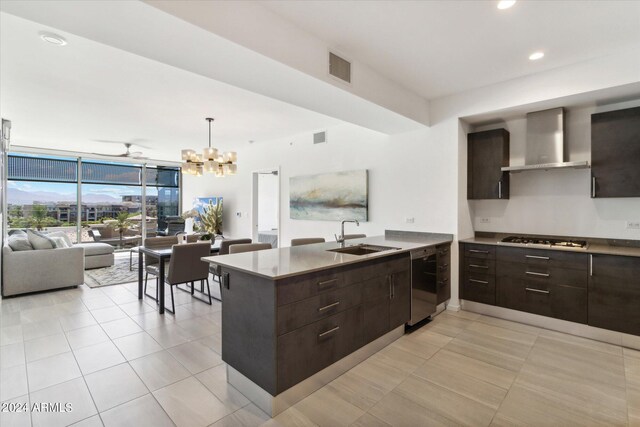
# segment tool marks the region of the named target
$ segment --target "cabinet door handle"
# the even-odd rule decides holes
[[[525,255],[526,258],[539,259],[546,260],[550,260],[550,257],[544,256],[543,256]]]
[[[319,338],[325,336],[334,332],[337,332],[340,328],[341,327],[337,326],[333,328],[319,334],[318,336]]]
[[[591,253],[589,256],[589,275],[592,276],[593,276],[593,256]]]
[[[525,290],[530,292],[546,294],[550,294],[550,291],[546,290],[542,290],[533,288],[528,288],[528,286]]]
[[[470,282],[482,284],[486,284],[490,283],[488,281],[484,281],[475,279],[468,279],[469,281]]]
[[[500,180],[498,184],[499,184],[499,199],[502,199],[502,181]]]
[[[480,250],[470,249],[467,251],[474,253],[490,254],[489,253],[489,251],[484,250]]]
[[[322,281],[317,283],[318,287],[321,288],[333,283],[337,282],[337,280],[336,278],[328,280],[324,281]]]
[[[537,276],[542,277],[550,277],[550,274],[546,273],[542,273],[526,271],[526,274],[529,275]]]
[[[596,177],[594,176],[592,176],[591,187],[591,197],[594,198],[596,197]]]
[[[448,268],[449,264],[447,263],[444,264],[440,266],[440,270],[444,271],[445,270]]]
[[[322,307],[318,309],[318,312],[321,312],[334,307],[338,306],[340,303],[340,301],[337,301],[333,303],[326,306]]]
[[[473,264],[469,264],[469,267],[476,268],[487,269],[490,267],[481,265]]]

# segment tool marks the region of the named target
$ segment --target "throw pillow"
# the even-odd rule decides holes
[[[65,247],[70,247],[74,246],[68,234],[63,231],[54,231],[56,232],[51,232],[46,235],[50,237],[50,238],[59,237],[65,240]]]
[[[53,240],[47,236],[40,232],[34,230],[28,229],[27,231],[28,239],[34,249],[38,250],[51,249],[55,249],[55,244]]]
[[[34,250],[26,235],[17,234],[19,235],[13,235],[8,237],[8,244],[10,248],[14,251],[19,251]]]
[[[63,237],[55,236],[48,236],[52,239],[55,244],[55,248],[68,248],[72,246],[68,246],[66,241]]]

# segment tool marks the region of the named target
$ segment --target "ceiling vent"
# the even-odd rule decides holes
[[[326,131],[321,131],[323,132],[318,132],[313,134],[313,143],[316,144],[326,143],[327,142],[326,135]]]
[[[351,63],[348,61],[338,56],[331,52],[329,52],[329,74],[347,83],[351,83]]]

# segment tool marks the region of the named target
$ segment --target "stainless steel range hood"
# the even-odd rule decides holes
[[[502,171],[506,171],[517,172],[531,170],[569,168],[577,169],[590,167],[587,161],[571,162],[564,161],[568,157],[564,139],[564,108],[555,108],[555,109],[533,112],[527,114],[525,156],[525,165],[502,167]]]

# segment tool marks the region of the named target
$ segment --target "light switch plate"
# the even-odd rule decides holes
[[[480,223],[481,223],[485,224],[490,223],[490,218],[480,218]]]
[[[629,229],[640,229],[640,221],[627,221],[626,224],[626,228]]]

